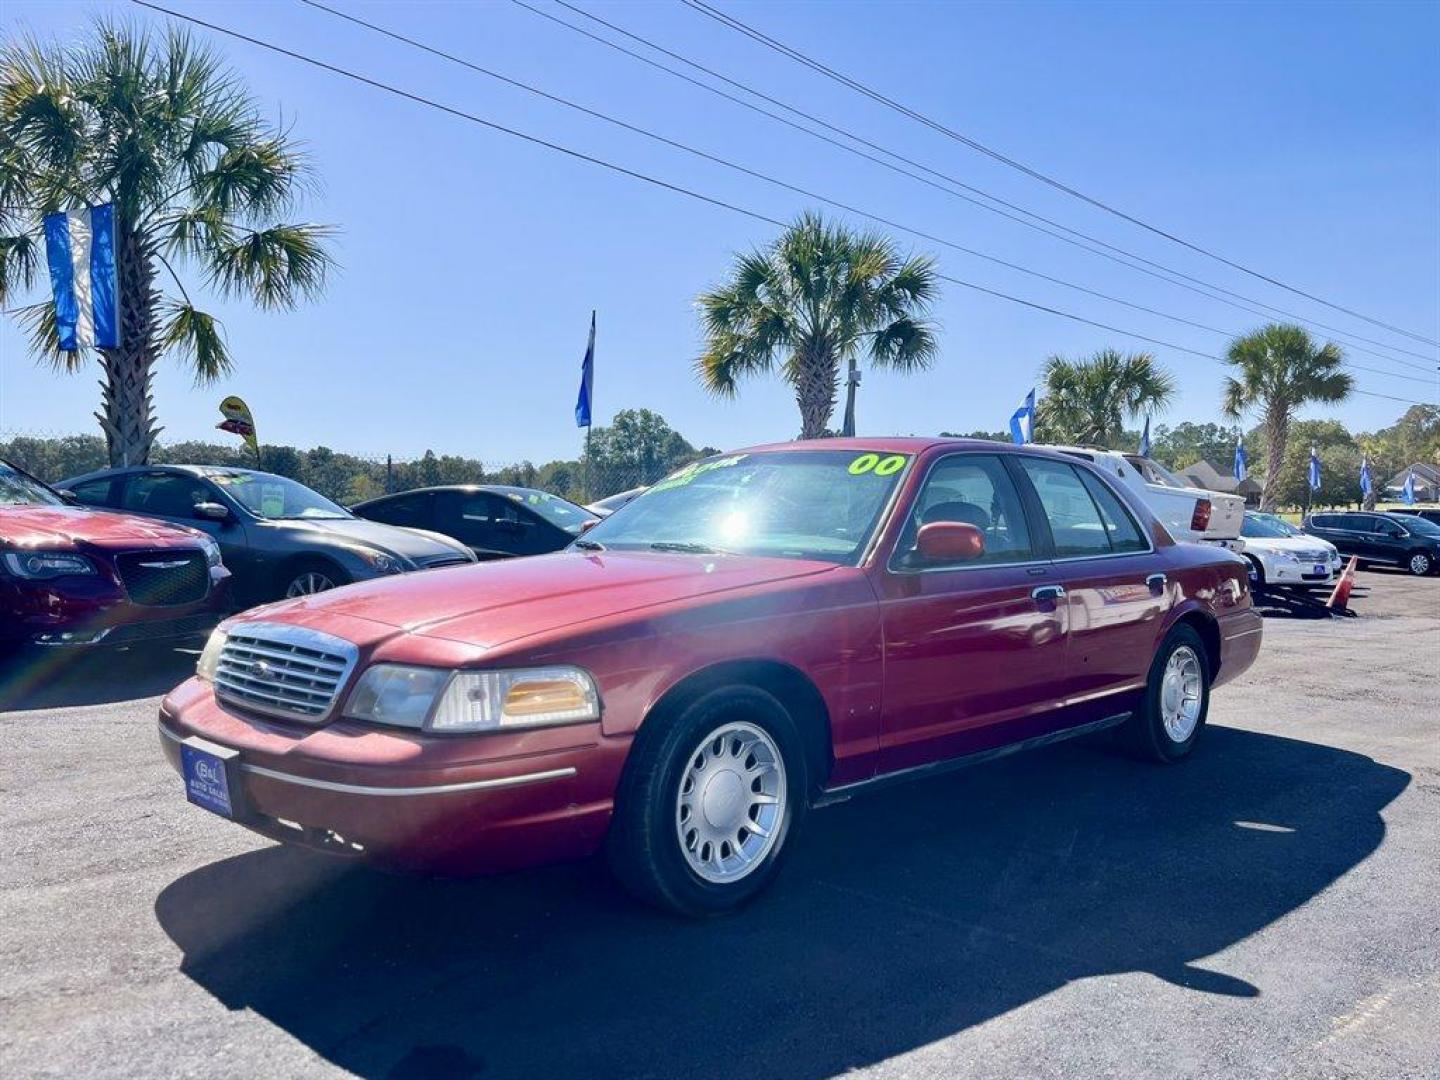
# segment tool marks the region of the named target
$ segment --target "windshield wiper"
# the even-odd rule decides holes
[[[587,539],[577,539],[572,542],[572,546],[583,550],[592,551],[605,551],[604,545],[596,541]]]
[[[700,543],[676,542],[656,542],[649,544],[650,549],[658,551],[700,554],[722,554],[719,549]]]

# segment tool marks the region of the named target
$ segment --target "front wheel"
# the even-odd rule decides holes
[[[777,873],[781,857],[805,810],[808,779],[801,741],[789,714],[775,697],[756,687],[731,687],[710,692],[673,717],[657,716],[638,734],[616,802],[615,816],[608,843],[611,866],[619,880],[639,898],[669,911],[692,916],[716,915],[734,909],[760,892]]]
[[[1198,740],[1208,714],[1210,686],[1210,670],[1205,645],[1197,631],[1188,625],[1179,625],[1168,634],[1151,666],[1142,703],[1127,723],[1124,732],[1129,747],[1141,756],[1165,763],[1178,761],[1189,755]]]
[[[1406,563],[1406,567],[1413,576],[1427,576],[1434,570],[1434,560],[1428,552],[1418,551],[1410,554]]]
[[[350,579],[343,571],[328,562],[314,560],[299,564],[291,569],[284,577],[283,599],[292,599],[324,592],[349,583]]]

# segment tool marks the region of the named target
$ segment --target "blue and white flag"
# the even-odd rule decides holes
[[[1143,457],[1149,457],[1151,452],[1152,445],[1150,431],[1150,419],[1147,414],[1139,445],[1139,455]]]
[[[1312,491],[1318,491],[1321,486],[1321,464],[1316,451],[1312,446],[1310,453],[1308,473],[1308,480],[1309,486]]]
[[[1237,438],[1233,468],[1234,476],[1237,481],[1244,481],[1247,477],[1247,466],[1246,455],[1243,440],[1243,434]]]
[[[1023,405],[1015,411],[1010,420],[1010,430],[1013,442],[1017,445],[1022,445],[1029,442],[1033,436],[1035,407],[1035,392],[1033,387],[1026,397]]]
[[[48,265],[55,302],[58,345],[61,350],[72,352],[85,347],[118,348],[120,344],[119,298],[114,209],[112,203],[99,206],[45,215],[44,224]]]
[[[587,347],[582,364],[582,376],[575,411],[575,418],[577,427],[589,428],[592,423],[592,401],[596,324],[596,315],[592,309],[592,318]]]
[[[1360,489],[1362,496],[1367,497],[1371,495],[1373,487],[1371,471],[1367,456],[1362,461],[1362,465],[1359,479]]]
[[[1407,470],[1406,477],[1402,489],[1402,496],[1403,502],[1407,505],[1414,505],[1416,501],[1415,484],[1413,471]]]

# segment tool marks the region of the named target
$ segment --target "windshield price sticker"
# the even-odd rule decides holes
[[[876,476],[890,476],[901,470],[907,462],[907,456],[898,454],[882,456],[875,453],[865,453],[853,460],[848,467],[849,475],[860,476],[873,472]]]
[[[703,474],[719,469],[733,466],[745,459],[746,455],[735,455],[729,457],[716,459],[711,461],[695,463],[684,467],[676,473],[654,485],[650,491],[662,491],[688,484]]]

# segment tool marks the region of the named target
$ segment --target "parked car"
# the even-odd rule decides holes
[[[1302,526],[1306,532],[1330,542],[1345,556],[1356,556],[1361,563],[1377,563],[1400,566],[1417,576],[1429,575],[1440,565],[1440,527],[1421,518],[1381,512],[1346,511],[1314,513],[1305,518]]]
[[[71,507],[57,491],[17,467],[0,460],[0,649],[25,645],[48,646],[128,645],[143,641],[201,637],[214,626],[225,609],[229,572],[222,566],[220,548],[202,532],[124,515]]]
[[[81,503],[180,523],[206,532],[219,544],[226,564],[235,575],[236,600],[244,606],[324,591],[348,583],[413,571],[475,562],[470,550],[446,537],[364,521],[314,491],[289,478],[248,469],[187,465],[167,465],[103,470],[72,479],[61,485]]]
[[[1342,559],[1336,547],[1327,541],[1307,534],[1274,515],[1246,511],[1240,536],[1246,541],[1243,554],[1251,566],[1251,579],[1255,589],[1300,588],[1329,585],[1342,569]]]
[[[647,490],[647,486],[639,486],[611,495],[586,505],[586,509],[601,517],[605,517],[631,502]]]
[[[481,560],[541,554],[560,550],[572,542],[597,515],[562,498],[536,489],[502,485],[466,485],[418,489],[370,500],[351,508],[358,517],[389,524],[423,529],[446,535],[465,545]]]
[[[1090,447],[1051,446],[1047,448],[1092,462],[1098,468],[1124,485],[1146,504],[1176,540],[1213,543],[1237,552],[1246,546],[1240,538],[1245,506],[1240,496],[1201,489],[1189,485],[1157,462],[1141,455]]]
[[[1400,515],[1418,517],[1440,526],[1440,508],[1414,507],[1408,507],[1404,509],[1390,509],[1385,512]]]
[[[748,449],[692,464],[658,483],[634,506],[599,523],[564,552],[360,585],[229,619],[210,638],[193,677],[161,703],[159,740],[194,802],[272,838],[394,865],[455,870],[493,869],[577,857],[607,846],[617,876],[641,897],[682,913],[713,913],[746,901],[770,881],[809,809],[879,785],[1114,726],[1129,746],[1164,763],[1187,757],[1203,732],[1211,689],[1248,669],[1263,634],[1242,558],[1209,545],[1177,544],[1131,490],[1075,458],[968,439],[825,439]]]

